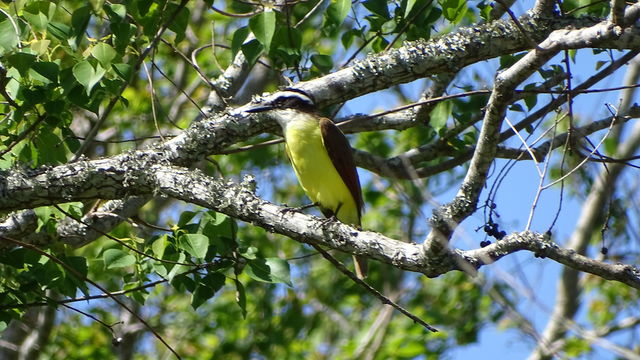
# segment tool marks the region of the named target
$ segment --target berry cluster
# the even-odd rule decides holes
[[[499,230],[499,225],[496,223],[490,218],[488,223],[484,225],[483,229],[487,235],[493,237],[497,240],[501,240],[502,239],[506,236],[506,231],[503,230]],[[485,247],[492,243],[488,240],[483,240],[480,244],[481,247]]]

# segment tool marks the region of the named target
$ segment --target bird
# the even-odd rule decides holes
[[[278,92],[244,111],[251,113],[265,112],[281,126],[285,141],[285,148],[299,183],[310,200],[319,207],[325,217],[337,219],[344,223],[360,228],[364,204],[361,187],[353,156],[353,150],[343,132],[329,119],[317,114],[315,101],[310,95],[303,91],[293,88]],[[354,260],[355,275],[360,279],[366,278],[368,267],[366,257],[355,255]]]

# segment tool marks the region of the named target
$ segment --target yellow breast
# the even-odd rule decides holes
[[[319,203],[321,207],[337,212],[336,217],[342,222],[352,224],[360,224],[357,207],[352,195],[333,164],[324,146],[320,129],[317,120],[309,116],[303,119],[289,123],[285,132],[286,148],[298,179],[308,197],[314,202]]]

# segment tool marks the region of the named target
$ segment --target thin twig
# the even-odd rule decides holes
[[[217,154],[221,154],[225,155],[237,153],[261,148],[285,142],[283,138],[278,138],[280,139],[275,139],[266,141],[261,143],[234,148],[225,150],[217,153]]]
[[[98,143],[111,144],[115,144],[131,142],[138,142],[146,140],[155,139],[160,139],[160,136],[156,135],[151,135],[153,136],[147,136],[136,138],[129,139],[113,140],[94,140],[94,142]],[[87,138],[80,136],[69,136],[69,138],[72,138],[80,140],[84,140]],[[165,138],[172,138],[177,136],[179,135],[164,135]]]
[[[165,341],[161,335],[157,332],[139,315],[131,309],[123,302],[115,296],[111,294],[102,286],[83,275],[73,268],[54,256],[46,252],[31,244],[20,241],[15,239],[0,235],[0,239],[31,250],[39,254],[48,258],[63,267],[67,271],[77,278],[94,286],[106,294],[115,302],[131,314],[139,321],[162,343],[179,359],[181,359],[180,355]]]
[[[58,205],[54,204],[53,206],[58,210],[68,217],[81,224],[87,227],[116,242],[130,250],[144,257],[161,262],[176,265],[191,266],[202,266],[198,264],[179,262],[161,259],[149,254],[147,254],[129,245],[125,242],[99,229],[91,224],[86,222],[81,219],[77,218],[68,212],[64,210]]]
[[[546,189],[562,181],[583,166],[598,149],[603,143],[606,139],[611,131],[616,121],[612,121],[610,126],[608,129],[607,133],[603,136],[599,142],[590,153],[589,156],[585,157],[582,161],[566,174],[549,184],[545,185],[542,189]]]
[[[297,28],[299,26],[311,16],[319,7],[323,4],[324,0],[318,0],[318,1],[310,11],[299,21],[295,24],[293,28]]]
[[[524,28],[518,19],[508,6],[501,0],[494,0],[497,2],[505,9],[505,11],[509,16],[518,29],[522,34],[525,39],[529,44],[532,48],[537,49],[539,48],[538,44],[529,37],[529,34]]]
[[[145,62],[143,62],[142,65],[147,77],[149,83],[149,87],[151,104],[151,111],[153,122],[155,126],[157,132],[160,137],[161,141],[165,141],[164,137],[162,133],[158,124],[157,114],[156,107],[157,105],[156,98],[157,100],[154,84],[153,76]],[[153,63],[153,58],[152,61]]]
[[[431,332],[438,332],[438,330],[407,310],[402,307],[382,294],[377,290],[359,278],[331,255],[319,246],[313,243],[308,243],[313,247],[326,259],[334,265],[337,269],[377,298],[384,304],[392,306],[401,313]]]
[[[108,329],[112,334],[112,335],[115,339],[116,335],[113,329],[113,325],[119,324],[121,322],[117,322],[114,324],[110,325],[101,320],[95,316],[93,315],[78,309],[69,305],[63,303],[59,305],[61,305],[71,310],[79,313],[97,322]]]
[[[531,226],[536,209],[540,199],[541,194],[544,189],[543,185],[551,162],[551,156],[547,155],[545,159],[543,171],[540,173],[539,178],[540,176],[538,187],[531,208],[525,230],[529,230]],[[555,138],[555,133],[558,125],[558,121],[555,121],[553,127],[553,134],[550,145],[553,146],[553,141]]]
[[[91,144],[93,139],[114,108],[124,90],[129,86],[130,79],[120,86],[117,96],[113,96],[98,120],[93,126],[87,135],[85,141],[76,152],[71,162],[77,161],[86,151]],[[173,13],[168,17],[166,22],[160,27],[151,43],[145,48],[136,61],[134,65],[134,69],[139,69],[144,60],[152,50],[156,47],[162,36],[169,26],[169,24],[173,22],[179,13],[185,7],[189,0],[182,0]]]
[[[6,149],[0,152],[0,157],[4,156],[5,154],[9,152],[19,143],[26,138],[29,134],[35,130],[38,125],[39,125],[45,120],[46,116],[42,115],[39,115],[37,120],[30,126],[17,136],[17,137],[12,143],[8,145]]]
[[[258,10],[247,13],[239,14],[235,14],[224,11],[213,6],[210,8],[216,12],[217,12],[222,15],[229,17],[238,18],[246,18],[251,17],[264,11],[262,10],[264,9],[258,9]]]
[[[6,76],[7,74],[6,68],[0,64],[0,95],[1,95],[5,98],[9,105],[10,105],[17,109],[20,107],[11,97],[6,90],[6,85],[9,80]],[[11,19],[12,23],[14,22]]]
[[[507,117],[505,117],[505,121],[519,139],[521,141],[522,145],[530,155],[535,164],[537,171],[540,176],[542,176],[542,172],[539,167],[536,155],[532,149],[530,148],[525,139],[523,139],[519,132]]]

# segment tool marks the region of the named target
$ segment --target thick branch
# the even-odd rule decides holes
[[[505,240],[481,249],[469,251],[454,250],[442,256],[428,256],[421,245],[398,241],[373,232],[361,231],[339,222],[326,223],[317,217],[295,212],[283,212],[285,208],[263,200],[254,194],[255,184],[251,178],[239,185],[223,179],[216,179],[203,175],[200,171],[155,164],[153,157],[132,160],[121,157],[119,162],[114,159],[87,161],[61,166],[44,173],[30,174],[17,171],[9,174],[8,190],[22,198],[28,197],[30,193],[44,205],[85,199],[88,194],[102,198],[119,197],[123,195],[163,195],[205,207],[305,243],[324,246],[354,254],[367,256],[392,265],[401,269],[419,272],[432,277],[454,270],[472,271],[493,262],[510,253],[522,250],[528,250],[555,260],[576,269],[621,282],[640,289],[640,273],[631,266],[608,264],[586,258],[571,251],[560,248],[540,235],[528,232],[508,236]],[[51,189],[67,189],[41,196],[40,187]],[[7,209],[4,199],[0,198],[0,210]],[[87,181],[95,186],[89,189],[83,185]]]

